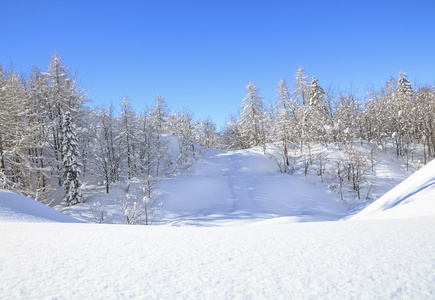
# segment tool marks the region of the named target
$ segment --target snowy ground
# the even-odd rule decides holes
[[[117,299],[121,298],[150,299],[229,299],[238,298],[261,299],[391,299],[433,299],[435,295],[435,241],[435,217],[409,219],[279,224],[256,224],[237,226],[203,228],[190,226],[183,227],[36,223],[2,223],[0,234],[0,299]]]
[[[395,188],[354,216],[344,221],[349,215],[348,206],[339,203],[337,196],[327,191],[327,183],[304,180],[299,175],[292,176],[275,173],[273,163],[255,150],[224,152],[209,151],[204,160],[186,173],[162,182],[163,211],[158,226],[133,226],[113,224],[80,224],[55,222],[77,222],[72,216],[85,221],[93,218],[89,208],[92,202],[66,209],[71,216],[64,215],[33,200],[7,192],[0,191],[0,299],[101,299],[133,298],[138,299],[301,299],[435,299],[435,180],[435,160],[430,163]],[[86,191],[93,202],[105,200],[113,222],[123,221],[113,198],[122,197],[123,187],[113,187],[113,193],[106,195],[91,184]],[[386,164],[379,164],[376,171],[385,174],[381,182],[391,184],[395,172],[403,174],[403,169],[388,158]],[[392,162],[396,167],[387,167]]]
[[[207,153],[203,162],[196,164],[190,172],[164,181],[160,187],[162,191],[161,200],[163,204],[164,213],[161,217],[161,222],[176,225],[201,225],[205,226],[220,225],[229,225],[257,221],[284,216],[291,217],[294,222],[338,220],[347,214],[347,208],[336,201],[331,195],[320,189],[314,184],[296,177],[276,172],[277,167],[274,162],[263,155],[259,148],[239,151],[221,152],[212,149]]]

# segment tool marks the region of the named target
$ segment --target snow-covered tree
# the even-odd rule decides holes
[[[89,101],[86,97],[86,94],[83,90],[77,83],[75,75],[71,75],[68,68],[63,64],[60,56],[55,51],[48,65],[48,72],[43,74],[47,78],[48,85],[46,88],[46,98],[44,102],[45,108],[50,126],[51,137],[49,141],[50,149],[52,154],[51,165],[56,174],[54,174],[58,179],[58,185],[62,185],[61,175],[62,173],[62,163],[63,159],[62,152],[62,117],[64,112],[69,111],[77,126],[80,126],[81,120],[84,114],[88,111],[83,105]],[[79,129],[76,133],[79,134]]]
[[[307,105],[309,101],[310,85],[307,75],[303,67],[299,66],[296,72],[295,77],[294,89],[293,93],[295,101],[296,102],[301,104],[302,105]]]
[[[94,110],[94,129],[91,141],[92,157],[91,156],[92,163],[95,167],[94,171],[96,175],[102,179],[106,187],[106,193],[109,193],[109,189],[111,184],[119,179],[119,165],[120,159],[117,145],[119,142],[116,137],[116,123],[114,115],[114,108],[112,106],[108,108],[102,108]]]
[[[62,147],[63,165],[63,177],[64,181],[63,185],[65,189],[65,200],[68,205],[74,205],[83,202],[83,200],[80,189],[81,185],[80,178],[81,172],[79,160],[79,156],[80,156],[75,126],[72,121],[71,114],[67,110],[64,114],[62,125],[63,131]]]
[[[197,149],[194,144],[199,141],[196,128],[197,123],[194,119],[192,113],[186,109],[181,112],[174,112],[171,116],[172,134],[178,137],[179,156],[177,160],[177,167],[181,168],[186,165],[190,164],[190,163],[197,155]]]
[[[167,171],[172,163],[169,152],[167,139],[163,135],[168,133],[169,125],[169,119],[170,113],[167,105],[165,101],[161,96],[157,96],[154,101],[154,104],[148,114],[146,111],[142,117],[142,130],[144,135],[148,136],[142,140],[143,144],[147,138],[148,153],[146,154],[149,158],[147,164],[151,163],[151,158],[154,162],[153,164],[155,171],[155,176],[159,176]],[[149,172],[146,174],[151,174],[154,172]]]
[[[236,117],[234,116],[229,116],[229,120],[225,123],[225,126],[222,132],[222,148],[228,150],[232,150],[241,149],[243,148],[242,143],[242,137],[240,123]]]
[[[168,123],[167,125],[169,115],[169,111],[166,102],[163,97],[159,96],[157,96],[154,101],[154,104],[151,110],[151,116],[150,120],[156,134],[161,135],[165,133],[167,133],[168,127]]]
[[[121,104],[121,108],[119,122],[119,137],[123,150],[122,154],[120,152],[121,157],[125,157],[125,166],[127,173],[127,190],[129,190],[131,180],[135,173],[136,165],[137,161],[136,148],[137,136],[136,138],[137,126],[137,116],[131,107],[129,102],[125,96]]]
[[[242,103],[242,111],[240,115],[240,124],[242,140],[242,147],[246,149],[247,148],[255,146],[261,146],[265,147],[266,139],[266,134],[264,128],[264,116],[265,110],[264,105],[262,99],[259,95],[259,90],[253,82],[249,82],[247,86],[245,87],[247,94]]]
[[[275,134],[275,138],[280,141],[281,145],[281,149],[283,161],[281,171],[286,173],[290,164],[289,159],[289,146],[292,123],[291,122],[291,110],[292,106],[290,94],[288,90],[287,85],[285,80],[281,79],[278,87],[276,96],[278,100],[275,106],[277,113],[276,119]]]
[[[359,117],[359,102],[356,97],[355,92],[351,90],[350,92],[342,92],[339,97],[335,112],[334,133],[336,142],[343,144],[349,143],[354,141],[354,139],[358,137]]]
[[[325,101],[325,93],[323,89],[319,83],[317,78],[314,75],[310,86],[309,99],[309,106],[307,120],[308,124],[308,130],[310,134],[312,140],[317,141],[325,141],[326,136],[327,132],[326,131],[328,111]]]
[[[26,103],[25,87],[23,81],[11,66],[9,74],[0,69],[0,156],[1,182],[2,188],[14,191],[20,193],[26,189],[26,173],[25,166],[26,166],[25,148],[22,142],[24,141],[28,133],[22,121],[24,116],[23,109]]]
[[[208,148],[216,148],[218,145],[218,138],[216,132],[216,125],[209,117],[208,119],[202,120],[198,122],[198,129],[199,141],[200,145],[204,146]]]
[[[423,159],[425,164],[429,161],[435,157],[435,86],[429,87],[430,86],[426,86],[419,88],[415,96],[416,100],[416,104],[415,108],[417,115],[416,119],[417,123],[418,132],[417,136],[418,140],[420,140],[423,147]]]

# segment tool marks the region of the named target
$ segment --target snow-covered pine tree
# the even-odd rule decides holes
[[[406,73],[401,70],[397,82],[395,94],[396,100],[397,101],[398,115],[397,115],[398,127],[397,144],[400,155],[406,156],[408,162],[410,151],[410,146],[412,139],[415,135],[415,128],[414,124],[416,123],[416,103],[414,103],[413,92],[411,84],[407,77]]]
[[[76,81],[75,75],[71,76],[69,68],[63,65],[61,57],[55,51],[48,65],[48,72],[43,74],[46,78],[48,85],[46,88],[46,98],[43,104],[47,113],[47,118],[50,124],[50,132],[51,138],[49,142],[52,157],[50,159],[52,168],[56,173],[54,177],[57,177],[59,186],[62,186],[62,163],[63,159],[62,154],[62,112],[69,111],[77,126],[80,126],[83,115],[87,113],[87,109],[83,105],[89,101],[86,97],[85,93]]]
[[[312,140],[317,141],[324,141],[326,134],[325,127],[327,124],[327,109],[325,101],[325,93],[323,89],[319,83],[317,78],[314,75],[310,87],[309,100],[308,123],[308,129],[310,133]]]
[[[74,205],[83,202],[83,201],[80,189],[81,185],[80,178],[81,172],[79,158],[79,150],[75,126],[72,121],[71,115],[68,111],[64,113],[62,125],[63,130],[62,134],[63,138],[62,148],[63,158],[63,177],[64,181],[63,185],[65,189],[65,200],[68,205]]]
[[[242,111],[240,115],[240,124],[242,139],[242,147],[245,149],[255,146],[263,146],[265,149],[266,138],[266,134],[264,128],[264,116],[265,110],[264,105],[262,99],[259,95],[259,90],[253,82],[249,82],[245,89],[247,94],[242,103]]]

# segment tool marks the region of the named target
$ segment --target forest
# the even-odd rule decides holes
[[[386,150],[388,145],[394,148],[396,155],[407,163],[419,159],[423,166],[435,157],[435,86],[411,84],[403,70],[395,78],[390,78],[380,90],[365,90],[363,98],[353,90],[338,91],[324,88],[314,75],[310,81],[303,67],[297,68],[292,85],[282,78],[278,83],[274,103],[266,103],[260,94],[259,87],[250,81],[246,86],[246,97],[241,100],[240,112],[228,117],[225,127],[218,129],[212,119],[196,120],[190,110],[172,111],[163,97],[157,96],[146,110],[137,112],[132,109],[127,96],[123,98],[119,106],[102,107],[91,109],[89,94],[77,81],[77,75],[71,73],[58,54],[54,53],[45,71],[36,66],[27,75],[20,75],[12,67],[8,70],[0,66],[0,188],[18,193],[49,205],[56,191],[63,190],[63,198],[69,206],[85,201],[80,192],[81,180],[86,176],[96,178],[104,185],[108,194],[113,183],[125,182],[127,195],[131,179],[143,178],[143,195],[145,203],[152,203],[157,183],[198,160],[204,148],[231,150],[261,147],[267,156],[267,145],[274,144],[279,150],[279,155],[270,155],[276,162],[278,172],[293,174],[297,165],[302,165],[304,173],[315,172],[321,177],[327,163],[335,169],[334,183],[338,191],[348,183],[359,197],[364,178],[376,162],[376,153]],[[318,153],[312,150],[319,146],[324,148],[337,147],[346,154],[340,160],[330,161],[326,152]],[[178,157],[171,157],[167,135],[177,137]],[[310,168],[316,160],[318,168]]]

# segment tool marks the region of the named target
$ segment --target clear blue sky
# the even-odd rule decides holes
[[[299,64],[305,68],[310,78],[315,74],[324,88],[333,85],[338,89],[348,89],[351,85],[361,91],[372,84],[377,90],[392,76],[396,77],[402,68],[410,80],[426,84],[435,84],[435,0],[400,1],[332,1],[235,1],[220,0],[176,1],[92,1],[44,1],[0,0],[0,64],[7,68],[12,62],[15,69],[22,73],[28,73],[34,64],[45,69],[53,52],[57,50],[72,71],[77,71],[82,85],[94,100],[93,106],[118,104],[124,95],[128,96],[135,110],[140,111],[147,105],[151,105],[156,95],[162,95],[172,109],[189,108],[197,119],[211,117],[220,127],[228,115],[237,113],[245,93],[244,86],[251,80],[260,87],[260,92],[266,101],[273,99],[278,80],[284,78],[293,85],[294,74]]]

